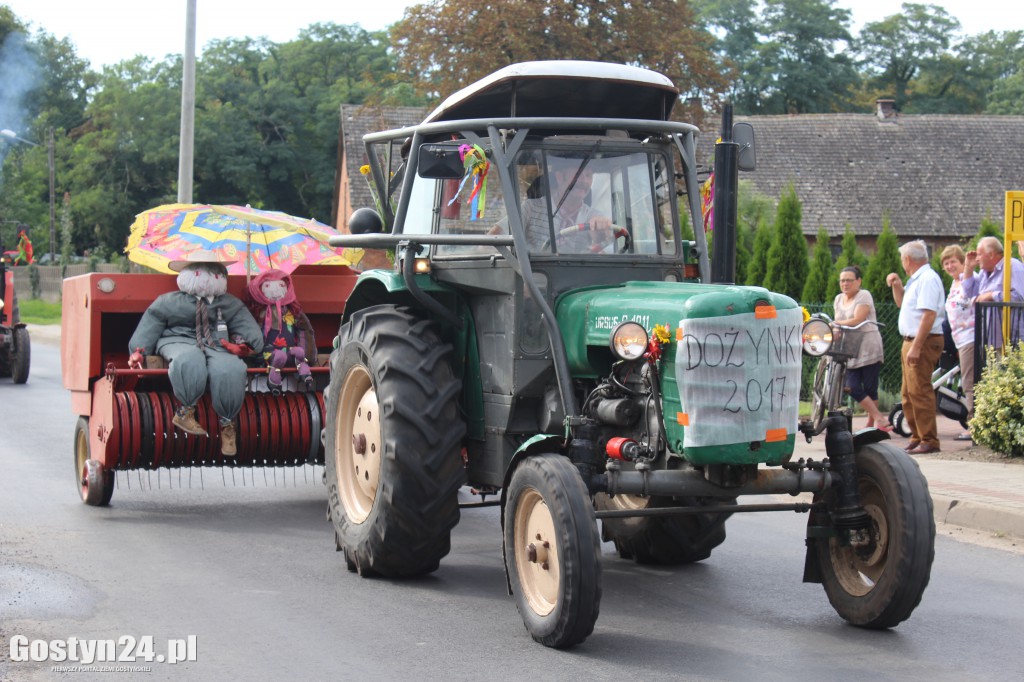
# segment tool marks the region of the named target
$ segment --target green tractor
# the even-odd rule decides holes
[[[825,461],[792,460],[797,434],[804,316],[797,302],[761,288],[733,285],[736,175],[753,163],[753,134],[726,116],[716,156],[715,253],[710,255],[704,237],[694,126],[669,119],[679,93],[668,78],[642,68],[602,63],[558,61],[511,65],[449,97],[418,126],[366,135],[364,142],[378,207],[357,209],[335,246],[387,250],[396,266],[364,271],[348,299],[331,361],[325,434],[329,510],[338,549],[353,572],[395,578],[430,573],[447,553],[462,508],[501,501],[507,583],[530,635],[544,645],[562,648],[582,642],[594,629],[601,598],[601,540],[613,543],[621,558],[671,566],[703,560],[725,539],[725,522],[733,513],[787,509],[809,513],[804,581],[821,582],[840,616],[868,628],[890,628],[909,617],[927,585],[934,549],[934,523],[926,482],[914,462],[876,429],[852,435],[842,414],[828,418]],[[737,505],[743,495],[813,492],[813,502]],[[697,226],[695,242],[681,239],[680,210]],[[460,492],[478,495],[481,502],[460,504]]]

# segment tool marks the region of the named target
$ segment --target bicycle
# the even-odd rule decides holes
[[[845,395],[845,379],[847,371],[847,363],[858,355],[863,336],[862,328],[869,324],[880,328],[885,325],[868,319],[854,326],[838,325],[826,313],[816,313],[811,317],[822,322],[818,332],[813,326],[805,329],[805,347],[809,344],[827,344],[827,348],[821,353],[821,359],[818,363],[812,387],[812,407],[811,418],[807,425],[810,436],[822,433],[827,423],[826,418],[831,412],[841,412],[846,416],[852,430],[853,408],[848,405],[845,409],[841,409]],[[808,334],[818,334],[816,338],[808,339]]]

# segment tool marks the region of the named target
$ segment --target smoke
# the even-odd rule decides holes
[[[40,69],[32,53],[28,48],[25,34],[18,32],[11,32],[0,45],[0,129],[10,129],[21,137],[25,131],[27,113],[25,107],[26,96],[37,86],[40,75]],[[2,138],[0,142],[0,168],[13,145],[19,142]]]

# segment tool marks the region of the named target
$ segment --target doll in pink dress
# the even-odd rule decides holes
[[[248,288],[253,316],[264,331],[263,355],[268,368],[268,384],[274,393],[280,393],[282,382],[281,368],[294,365],[300,378],[309,389],[315,384],[308,365],[316,362],[316,347],[312,328],[308,319],[297,302],[290,276],[281,270],[267,270],[251,281]]]

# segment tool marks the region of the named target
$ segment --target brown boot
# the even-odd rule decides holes
[[[195,412],[195,407],[182,407],[177,409],[172,420],[173,424],[187,433],[196,436],[208,436],[207,432],[196,420],[194,416]]]
[[[233,422],[220,425],[221,452],[225,456],[233,456],[237,454],[236,443],[236,430]]]

